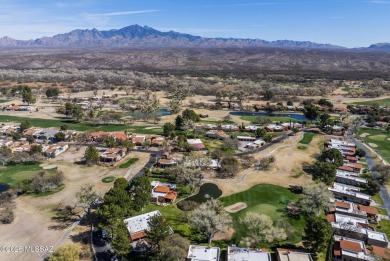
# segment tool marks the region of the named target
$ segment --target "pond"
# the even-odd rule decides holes
[[[292,114],[286,113],[281,113],[273,114],[262,112],[253,112],[237,111],[233,111],[235,112],[230,112],[231,115],[238,116],[255,116],[274,117],[289,117],[295,120],[300,121],[307,121],[306,117],[302,114],[290,113]]]
[[[205,183],[199,188],[199,192],[197,194],[187,198],[177,203],[177,207],[182,210],[185,211],[190,211],[200,204],[205,202],[210,199],[213,198],[215,199],[220,197],[222,195],[222,191],[219,189],[217,185],[210,183]]]
[[[164,116],[171,115],[170,111],[166,108],[162,108],[154,112],[155,113],[159,116],[161,117]],[[138,117],[142,118],[142,113],[138,111],[130,113],[126,114],[129,116]]]
[[[8,185],[4,183],[0,183],[0,193],[7,191],[9,189],[9,185]]]

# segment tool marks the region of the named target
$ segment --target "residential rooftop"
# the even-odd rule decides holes
[[[262,249],[255,249],[241,248],[232,246],[228,246],[227,255],[227,261],[271,261],[271,256],[269,252],[261,250]]]
[[[198,246],[199,245],[190,245],[188,252],[187,260],[194,261],[217,261],[219,260],[220,252],[220,248],[218,247]]]

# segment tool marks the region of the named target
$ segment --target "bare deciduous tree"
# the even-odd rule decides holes
[[[223,208],[223,204],[219,201],[215,199],[212,199],[202,204],[196,209],[191,213],[190,221],[193,226],[199,230],[199,232],[206,236],[208,243],[210,244],[215,234],[219,232],[227,229],[230,224],[231,224],[232,220],[229,214],[225,212]]]

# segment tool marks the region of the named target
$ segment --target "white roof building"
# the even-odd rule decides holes
[[[358,203],[369,205],[371,198],[372,197],[368,195],[363,193],[360,193],[360,188],[343,184],[334,182],[333,186],[328,188],[329,191],[333,192],[336,198],[340,198],[344,200],[347,200],[352,201]]]
[[[201,139],[187,139],[188,144],[192,145],[193,144],[203,144],[203,143]]]
[[[227,255],[227,261],[271,261],[271,256],[269,252],[262,251],[261,249],[255,249],[241,248],[232,246],[228,246]]]
[[[187,261],[219,261],[220,252],[220,248],[218,247],[199,246],[197,245],[190,245],[187,258]]]

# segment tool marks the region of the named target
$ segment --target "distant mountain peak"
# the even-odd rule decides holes
[[[259,47],[307,48],[318,49],[318,48],[331,49],[343,48],[343,47],[327,44],[322,44],[305,41],[291,41],[287,40],[271,41],[267,41],[259,39],[219,38],[205,38],[188,34],[176,32],[172,30],[167,32],[162,32],[146,25],[143,26],[136,24],[117,29],[106,30],[90,29],[77,29],[70,32],[56,35],[52,37],[44,37],[33,40],[25,41],[17,40],[7,37],[0,38],[0,47],[70,47],[74,48],[81,47],[110,47],[147,48],[197,47],[202,48],[219,48],[234,47],[238,48]]]

